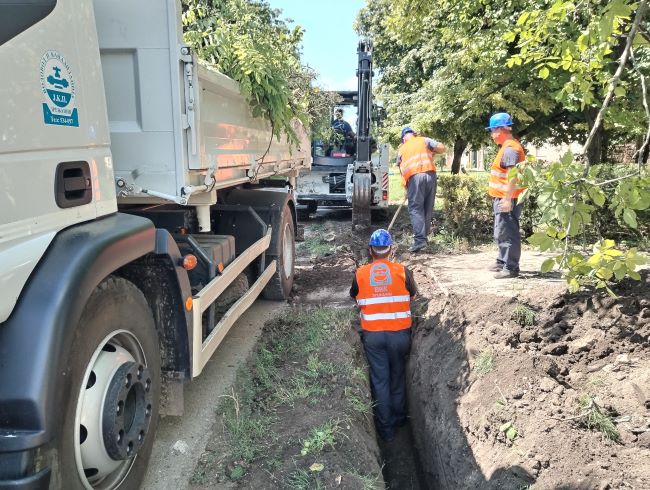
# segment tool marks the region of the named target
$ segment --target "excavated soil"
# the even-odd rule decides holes
[[[351,460],[366,474],[383,467],[384,482],[376,482],[373,488],[417,489],[533,488],[538,489],[650,489],[650,276],[644,271],[641,282],[626,281],[615,290],[620,298],[613,299],[602,293],[565,294],[563,279],[553,275],[542,276],[537,272],[545,256],[524,250],[521,277],[496,282],[488,270],[494,259],[490,246],[465,254],[406,253],[406,244],[399,244],[395,259],[412,268],[421,294],[413,306],[415,321],[413,343],[408,369],[409,423],[392,444],[378,444],[372,423],[362,418],[350,422],[347,442],[319,458],[329,473],[319,481],[320,488],[370,488],[354,478],[339,478]],[[305,243],[315,239],[331,247],[314,255],[304,244],[298,249],[297,274],[292,306],[299,309],[320,306],[354,309],[347,293],[356,267],[366,259],[365,248],[368,232],[350,231],[349,212],[321,213],[306,223]],[[340,397],[331,396],[316,409],[309,406],[290,410],[273,430],[282,438],[297,439],[299,431],[341,412]],[[195,488],[292,488],[275,481],[267,460],[251,464],[243,481],[234,482],[218,476]],[[354,321],[344,342],[330,344],[326,357],[339,363],[351,359],[363,366],[363,356]],[[296,462],[295,447],[278,456],[287,469]],[[617,433],[608,439],[600,430],[602,420],[608,420]],[[513,311],[522,304],[530,309],[527,321],[518,320]],[[290,332],[271,323],[262,338]],[[221,435],[217,426],[210,451],[218,455]],[[396,237],[409,229],[404,216],[396,226]],[[331,380],[333,394],[342,389],[347,380]],[[292,363],[304,361],[287,359],[289,376]],[[203,465],[208,475],[217,468]]]

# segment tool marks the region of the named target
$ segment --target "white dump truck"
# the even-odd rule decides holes
[[[234,80],[203,67],[182,40],[180,3],[175,0],[29,0],[0,2],[0,258],[0,489],[137,488],[145,473],[160,413],[181,414],[183,384],[197,376],[237,318],[259,295],[284,300],[292,290],[296,223],[294,189],[299,171],[310,168],[309,139],[299,123],[294,127],[302,142],[294,146],[273,137],[269,123],[253,117]]]

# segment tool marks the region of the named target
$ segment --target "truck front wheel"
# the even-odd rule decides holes
[[[288,206],[285,206],[282,213],[282,217],[280,225],[277,231],[276,249],[267,251],[267,264],[272,260],[276,260],[276,272],[263,291],[263,295],[266,299],[279,300],[284,300],[288,299],[293,285],[294,277],[295,251],[295,229],[292,214]]]
[[[130,282],[121,278],[109,278],[98,286],[87,302],[68,355],[66,377],[73,384],[64,408],[62,430],[57,442],[60,468],[57,477],[60,488],[73,489],[79,488],[112,490],[137,488],[144,477],[154,438],[159,410],[160,384],[160,353],[157,333],[151,311],[142,292]]]

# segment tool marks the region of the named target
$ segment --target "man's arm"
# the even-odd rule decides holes
[[[431,138],[426,138],[427,147],[435,154],[440,154],[445,152],[446,151],[446,147],[441,143]]]
[[[351,297],[356,299],[357,294],[358,296],[359,290],[358,285],[356,277],[356,274],[355,274],[352,285],[350,289],[349,293]]]

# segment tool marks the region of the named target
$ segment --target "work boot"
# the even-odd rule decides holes
[[[519,276],[519,271],[512,271],[505,269],[504,269],[499,272],[497,272],[494,276],[495,279],[515,278]]]
[[[408,251],[412,253],[417,252],[425,248],[426,248],[426,243],[421,243],[423,244],[414,244],[410,247],[409,247]]]
[[[495,272],[501,272],[503,269],[504,271],[504,264],[500,263],[496,263],[491,266],[490,266],[488,270]]]

